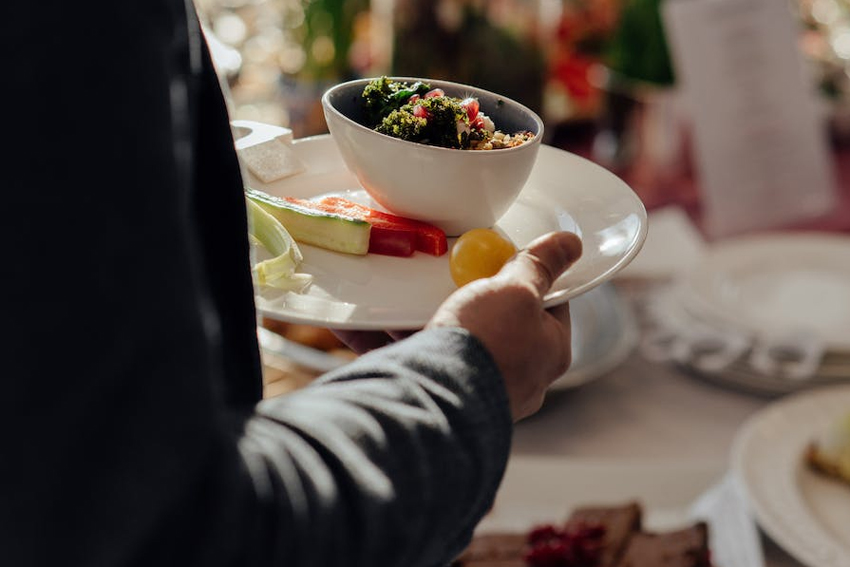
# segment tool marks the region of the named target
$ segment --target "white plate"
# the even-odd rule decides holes
[[[572,363],[568,371],[551,385],[551,390],[565,390],[575,388],[607,373],[621,363],[631,353],[637,342],[638,329],[635,317],[630,307],[620,296],[611,284],[604,284],[574,299],[571,303],[572,333]],[[287,358],[306,368],[321,372],[325,372],[346,363],[351,359],[335,355],[294,342],[261,327],[257,329],[261,346],[267,351]]]
[[[557,281],[545,301],[549,306],[564,302],[601,284],[627,265],[638,252],[646,236],[647,224],[644,206],[631,189],[615,175],[585,159],[552,147],[543,146],[527,184],[514,204],[495,226],[521,248],[540,235],[557,230],[575,231],[583,240],[583,257]],[[352,256],[303,245],[304,260],[299,271],[314,275],[313,282],[303,294],[264,290],[257,296],[257,308],[266,316],[290,322],[340,329],[413,329],[422,327],[442,302],[455,288],[449,273],[448,256],[434,257],[420,253],[406,259],[378,255]],[[306,172],[268,184],[249,176],[251,186],[275,195],[308,198],[331,193],[342,193],[363,203],[367,198],[354,177],[345,167],[333,140],[327,135],[295,140],[291,147],[306,166]]]
[[[772,234],[739,238],[718,244],[709,251],[687,281],[690,291],[691,306],[702,313],[756,335],[808,334],[819,337],[829,349],[850,350],[850,237],[815,233]]]
[[[577,387],[610,372],[627,358],[638,342],[638,325],[631,308],[612,284],[606,283],[572,300],[570,306],[572,326],[572,362],[568,371],[551,385],[551,390],[564,390]]]
[[[850,567],[850,486],[824,477],[809,470],[803,458],[807,444],[828,429],[835,426],[839,418],[850,410],[850,386],[837,386],[812,390],[785,398],[766,407],[745,423],[735,440],[732,453],[732,468],[744,488],[757,520],[766,533],[790,554],[809,567]]]

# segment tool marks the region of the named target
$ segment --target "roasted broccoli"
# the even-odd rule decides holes
[[[413,94],[423,95],[431,89],[429,85],[418,81],[410,85],[406,83],[391,80],[387,77],[381,77],[370,82],[364,89],[362,96],[371,128],[380,124],[385,117],[405,104]]]
[[[382,121],[375,129],[381,133],[405,140],[419,142],[422,137],[422,132],[427,124],[427,119],[416,117],[411,112],[403,110],[394,110],[387,116]]]
[[[367,114],[373,122],[372,127],[378,132],[405,140],[448,148],[467,149],[477,142],[487,139],[493,134],[479,125],[472,129],[466,109],[460,99],[445,95],[437,88],[432,92],[429,85],[421,82],[409,84],[382,77],[369,82],[362,94]],[[414,102],[409,102],[412,95],[419,95]]]

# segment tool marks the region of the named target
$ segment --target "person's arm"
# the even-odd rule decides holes
[[[460,329],[433,330],[362,357],[303,390],[259,404],[256,416],[248,420],[240,448],[250,468],[262,509],[268,543],[280,541],[277,559],[289,565],[345,565],[426,566],[444,564],[460,551],[477,523],[490,506],[505,465],[510,444],[511,422],[505,389],[493,360],[477,339]]]
[[[198,171],[234,160],[223,104],[215,96],[218,114],[198,118],[205,128],[181,130],[181,88],[199,86],[186,78],[190,53],[174,49],[183,1],[154,0],[136,3],[92,2],[75,6],[59,2],[20,5],[0,23],[3,51],[18,53],[4,68],[14,88],[6,89],[7,127],[16,142],[6,153],[0,238],[4,340],[0,342],[3,394],[0,398],[0,549],[9,565],[220,565],[361,566],[422,565],[447,559],[460,546],[492,498],[506,459],[512,408],[520,407],[510,371],[485,333],[474,338],[456,329],[457,321],[370,356],[293,397],[254,404],[259,387],[243,203],[237,175],[186,178],[185,160],[195,158]],[[198,136],[215,136],[216,144],[197,144]],[[540,374],[533,389],[545,388]],[[563,366],[563,348],[555,356]]]
[[[511,418],[518,420],[539,408],[548,385],[565,371],[570,361],[569,305],[543,310],[543,298],[556,278],[581,255],[581,242],[574,234],[560,233],[541,237],[513,258],[496,277],[480,281],[455,292],[438,310],[426,330],[397,343],[373,351],[297,393],[258,405],[259,418],[250,419],[242,446],[255,478],[260,480],[261,496],[273,518],[284,509],[294,529],[304,529],[281,556],[320,564],[438,565],[461,551],[479,520],[491,505],[508,457]],[[307,495],[293,502],[291,494]]]

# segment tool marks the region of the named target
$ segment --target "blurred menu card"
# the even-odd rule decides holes
[[[809,79],[798,44],[800,29],[787,2],[779,0],[669,0],[664,3],[664,20],[677,78],[691,116],[705,227],[709,236],[716,237],[753,230],[776,228],[824,215],[838,204],[825,126],[817,106],[813,80]]]

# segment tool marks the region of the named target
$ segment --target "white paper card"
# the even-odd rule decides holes
[[[787,2],[780,0],[667,0],[663,7],[665,25],[677,78],[690,112],[706,233],[713,237],[759,229],[775,228],[823,215],[836,206],[837,200],[825,126],[818,110],[814,84],[808,75],[798,43],[800,30]]]

